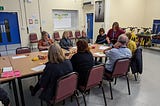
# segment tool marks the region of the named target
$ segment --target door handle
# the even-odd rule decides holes
[[[6,31],[5,25],[2,25],[3,29],[4,34]]]

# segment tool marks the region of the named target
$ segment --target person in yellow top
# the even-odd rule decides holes
[[[132,56],[137,48],[136,43],[135,42],[131,40],[132,34],[128,32],[129,33],[126,33],[127,36],[129,40],[127,44],[127,47],[131,50],[132,54]]]

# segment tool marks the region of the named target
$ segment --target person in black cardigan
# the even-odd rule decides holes
[[[61,48],[68,50],[69,50],[69,47],[70,49],[73,45],[72,41],[69,39],[69,33],[66,31],[64,31],[62,38],[62,40],[61,38],[59,45],[60,43]]]
[[[107,40],[106,37],[107,37],[105,33],[105,30],[102,28],[100,28],[99,31],[99,35],[98,35],[95,43],[100,44],[105,44],[103,43],[107,44]]]
[[[65,59],[65,57],[62,51],[62,50],[58,44],[54,43],[54,44],[50,46],[48,54],[48,63],[47,61],[46,66],[42,75],[42,76],[38,82],[35,87],[31,86],[30,85],[31,94],[33,97],[40,88],[42,91],[40,95],[40,99],[44,100],[44,101],[48,102],[55,96],[56,84],[57,81],[60,77],[65,75],[71,72],[73,72],[72,64],[71,64],[70,60]]]
[[[8,97],[6,92],[1,88],[0,89],[0,100],[4,106],[10,106],[10,101]]]
[[[94,62],[93,56],[89,49],[88,44],[86,41],[87,40],[81,39],[76,43],[77,47],[77,53],[72,56],[71,61],[73,68],[74,71],[78,72],[79,76],[78,85],[84,85],[88,74],[87,72],[93,67],[94,63]]]

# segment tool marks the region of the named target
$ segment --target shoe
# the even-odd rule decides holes
[[[35,94],[33,90],[35,88],[32,86],[29,87],[31,94],[31,96],[35,96]]]

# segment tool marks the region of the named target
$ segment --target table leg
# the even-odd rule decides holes
[[[23,91],[22,82],[20,78],[18,80],[19,89],[20,95],[22,106],[25,106],[25,103]]]
[[[17,96],[18,92],[17,94],[17,89],[16,84],[14,79],[12,82],[14,95],[15,99],[16,106],[19,106],[18,94]]]

